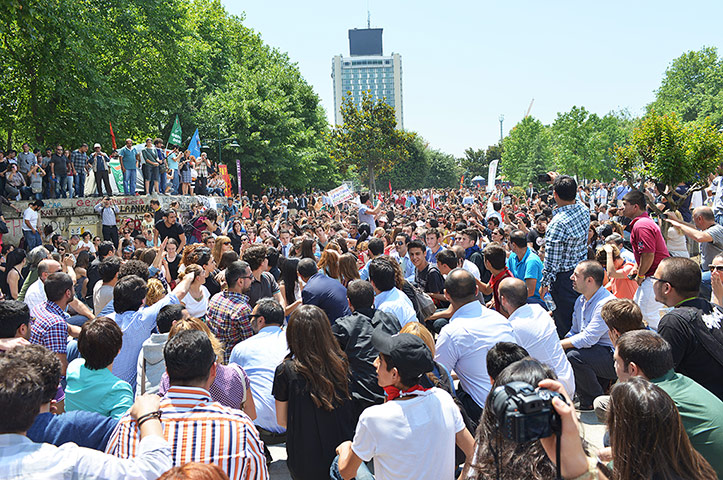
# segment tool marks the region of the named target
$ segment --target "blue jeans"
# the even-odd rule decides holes
[[[88,318],[82,315],[78,314],[77,314],[70,317],[66,320],[67,323],[76,326],[82,326],[85,322],[89,320]]]
[[[125,195],[135,195],[136,181],[137,172],[135,168],[133,169],[126,169],[123,173],[123,186]]]
[[[29,230],[23,230],[24,237],[26,246],[25,245],[25,250],[28,252],[34,248],[42,244],[42,240],[40,235],[37,231],[34,233]]]
[[[64,185],[65,189],[68,194],[68,198],[73,198],[75,194],[74,183],[74,176],[66,176]]]
[[[85,183],[86,179],[86,175],[85,171],[81,172],[76,172],[74,179],[74,186],[75,192],[78,197],[84,197]]]
[[[172,185],[173,185],[172,192],[174,195],[178,195],[179,193],[180,179],[180,174],[177,168],[173,170],[173,174]]]
[[[66,198],[66,191],[68,180],[68,175],[56,175],[54,180],[55,182],[55,198]]]
[[[357,480],[374,480],[374,477],[363,461],[357,471],[355,478]],[[339,458],[338,454],[334,459],[331,465],[330,470],[330,476],[331,480],[343,480],[343,478],[339,471],[338,464]]]
[[[166,168],[162,166],[160,167],[159,168],[159,182],[160,186],[159,187],[159,192],[164,195],[167,187],[167,185]]]

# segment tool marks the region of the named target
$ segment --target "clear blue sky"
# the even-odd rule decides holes
[[[523,117],[533,97],[531,115],[547,123],[553,122],[557,114],[577,105],[602,115],[612,110],[627,109],[635,116],[643,113],[670,62],[684,52],[723,44],[723,1],[640,1],[636,0],[601,2],[557,1],[419,1],[369,0],[372,27],[384,28],[384,54],[401,53],[403,66],[404,128],[418,132],[435,148],[460,157],[466,147],[482,148],[499,141],[499,115],[504,114],[504,135]],[[245,16],[245,24],[259,32],[266,43],[288,54],[320,97],[329,119],[333,123],[332,55],[348,55],[347,29],[366,27],[367,0],[261,1],[221,0],[230,13]]]

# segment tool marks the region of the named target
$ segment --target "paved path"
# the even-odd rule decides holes
[[[590,453],[593,454],[603,446],[603,438],[605,431],[605,426],[599,422],[593,412],[580,413],[580,420],[582,425],[584,438],[592,445],[593,449]],[[269,447],[273,460],[269,468],[270,476],[270,480],[291,480],[286,464],[287,455],[284,445]]]

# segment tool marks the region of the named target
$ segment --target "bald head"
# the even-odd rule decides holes
[[[460,268],[456,268],[449,273],[445,281],[445,291],[448,295],[451,301],[456,304],[465,304],[477,299],[477,288],[474,276],[469,272]]]
[[[706,225],[710,224],[715,223],[715,218],[714,213],[711,207],[705,206],[701,206],[694,209],[692,214],[695,221],[701,221]]]
[[[526,284],[523,280],[511,277],[508,277],[501,281],[498,291],[501,302],[506,305],[506,309],[510,314],[527,303],[528,293]]]
[[[46,259],[41,261],[38,265],[38,276],[44,283],[48,276],[61,270],[61,264],[53,259]]]
[[[451,249],[459,259],[464,259],[465,257],[465,249],[459,245],[455,245],[451,247]]]

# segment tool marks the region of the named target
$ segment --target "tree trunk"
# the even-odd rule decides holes
[[[370,191],[370,195],[373,199],[374,197],[376,189],[374,170],[374,166],[370,163],[368,166],[369,187]]]

